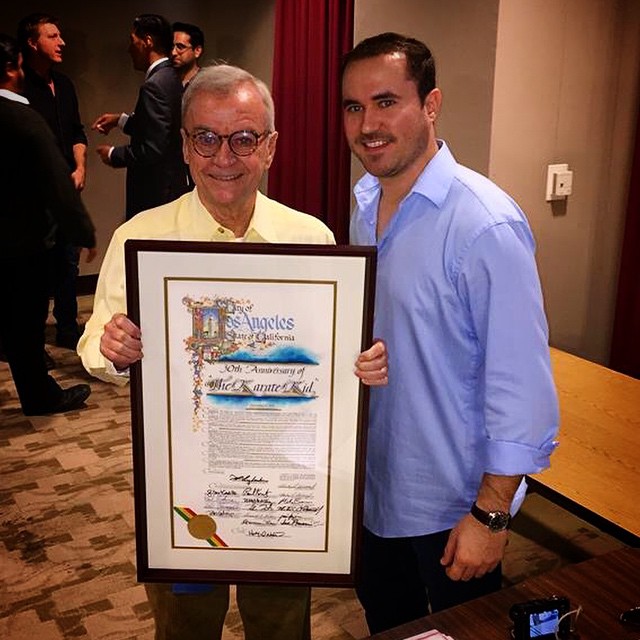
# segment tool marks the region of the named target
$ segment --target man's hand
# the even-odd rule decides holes
[[[467,581],[473,578],[479,578],[496,568],[503,558],[507,542],[507,531],[493,533],[470,514],[466,514],[458,523],[451,533],[440,564],[447,566],[446,573],[450,579]]]
[[[110,166],[111,164],[109,156],[109,152],[111,148],[111,145],[97,145],[96,152],[100,157],[103,163]]]
[[[84,168],[78,168],[70,174],[75,187],[77,191],[81,192],[85,186],[85,182],[86,174]]]
[[[140,329],[124,314],[120,313],[114,315],[104,327],[104,332],[100,341],[100,351],[104,357],[111,361],[118,371],[122,371],[143,357]]]
[[[355,375],[360,378],[363,384],[371,386],[382,386],[388,384],[388,361],[386,347],[383,341],[378,340],[367,350],[361,353],[355,363]]]
[[[92,129],[106,135],[114,128],[118,125],[120,114],[110,113],[105,113],[98,117],[91,126]]]

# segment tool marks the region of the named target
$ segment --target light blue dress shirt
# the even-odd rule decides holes
[[[512,199],[487,178],[456,163],[445,143],[439,140],[440,149],[425,168],[377,241],[376,236],[377,211],[381,191],[379,181],[367,173],[354,188],[357,206],[351,221],[351,244],[378,246],[374,336],[386,341],[389,357],[389,385],[371,389],[365,495],[365,526],[380,537],[400,537],[424,535],[452,528],[471,508],[484,473],[511,475],[534,473],[548,467],[558,425],[558,409],[548,350],[548,331],[534,255],[535,244],[525,216]],[[522,485],[513,507],[522,500],[524,489]]]

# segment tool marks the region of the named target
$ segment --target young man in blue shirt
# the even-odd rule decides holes
[[[534,254],[534,241],[525,216],[512,199],[488,179],[456,163],[445,142],[435,138],[435,124],[443,99],[436,85],[434,57],[422,42],[389,32],[367,39],[346,56],[343,68],[343,111],[345,132],[351,148],[368,172],[354,188],[357,205],[351,221],[351,243],[377,245],[378,257],[374,335],[386,343],[389,360],[389,385],[372,389],[368,441],[362,580],[357,590],[372,634],[501,588],[501,569],[509,520],[524,496],[523,476],[548,467],[558,423],[557,402],[549,360],[548,333]]]

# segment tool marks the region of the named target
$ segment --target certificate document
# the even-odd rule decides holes
[[[352,372],[359,351],[370,346],[373,250],[299,245],[264,245],[131,241],[127,245],[127,289],[142,332],[144,359],[132,373],[132,391],[138,568],[141,579],[183,581],[208,579],[341,585],[353,583],[360,524],[364,460],[366,391]]]
[[[324,550],[326,546],[329,446],[332,433],[331,394],[334,366],[333,338],[335,331],[335,282],[215,280],[166,280],[168,320],[171,418],[170,423],[171,453],[174,466],[191,470],[173,479],[174,543],[181,547],[199,547],[205,544],[248,549]],[[193,451],[199,452],[198,459],[192,459]],[[191,413],[191,423],[182,418]]]

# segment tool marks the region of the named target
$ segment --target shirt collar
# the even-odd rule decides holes
[[[154,69],[162,63],[169,60],[168,57],[163,57],[153,62],[148,68],[145,75],[145,79],[148,78],[152,71]]]
[[[414,183],[405,200],[414,193],[418,193],[432,201],[437,207],[441,207],[449,191],[455,172],[456,162],[444,140],[437,140],[439,149],[423,170]],[[354,195],[359,206],[364,209],[379,197],[380,183],[378,179],[367,172],[357,183],[354,189]]]
[[[273,224],[273,217],[268,210],[269,199],[258,191],[254,208],[254,212],[245,236],[245,241],[250,242],[259,242],[274,243],[278,242],[277,232]]]
[[[28,105],[29,103],[28,99],[25,97],[12,91],[5,89],[0,89],[0,96],[13,101]]]
[[[192,211],[198,226],[204,225],[211,230],[211,240],[216,241],[228,241],[233,240],[237,241],[271,243],[278,242],[277,234],[272,221],[272,217],[268,211],[268,198],[258,191],[256,197],[253,214],[243,238],[235,238],[232,232],[215,220],[202,203],[197,193],[197,187],[193,190]]]
[[[30,66],[27,64],[23,64],[23,70],[25,77],[29,83],[33,83],[48,86],[50,80],[52,80],[55,73],[53,69],[49,69],[48,74],[48,78],[43,76]]]

